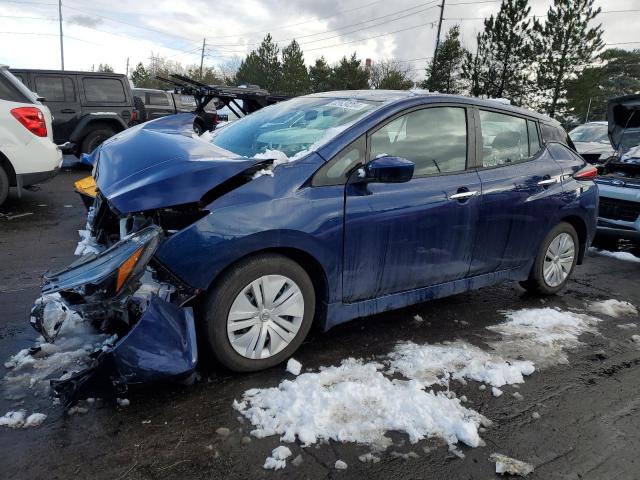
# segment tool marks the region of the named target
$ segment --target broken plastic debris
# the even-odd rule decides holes
[[[286,367],[286,371],[296,376],[297,376],[301,373],[302,365],[302,364],[293,358],[290,358],[287,363]]]
[[[286,459],[293,454],[290,449],[285,446],[279,446],[272,450],[271,456],[266,458],[263,468],[277,470],[285,468],[286,464]]]
[[[522,476],[526,476],[533,472],[534,468],[532,465],[522,461],[514,459],[499,453],[492,453],[488,459],[496,464],[496,473]]]
[[[337,460],[334,465],[335,469],[340,470],[346,470],[348,466],[347,463],[341,460]]]
[[[423,317],[421,315],[417,314],[413,317],[415,321],[420,322],[424,321]]]

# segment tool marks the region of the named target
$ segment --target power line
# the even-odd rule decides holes
[[[443,19],[449,21],[455,21],[476,20],[484,20],[488,17],[450,17]],[[640,12],[640,9],[628,9],[624,10],[602,10],[599,14],[622,13]],[[547,17],[547,15],[529,15],[523,18],[542,18]]]

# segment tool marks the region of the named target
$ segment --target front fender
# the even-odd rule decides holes
[[[116,129],[123,130],[127,129],[127,125],[117,113],[105,113],[101,114],[94,114],[92,113],[84,116],[78,123],[70,136],[70,141],[74,143],[80,142],[84,136],[84,133],[89,124],[96,122],[106,122],[112,124]]]

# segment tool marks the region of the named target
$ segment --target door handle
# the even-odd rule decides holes
[[[479,192],[475,191],[464,191],[466,192],[462,192],[454,194],[450,196],[450,200],[461,200],[469,198],[474,196]]]
[[[556,178],[549,178],[551,179],[546,179],[538,182],[537,185],[541,186],[545,186],[553,184],[558,182],[558,179]]]
[[[65,113],[69,114],[76,113],[76,111],[72,109],[64,109],[60,110],[61,113]]]

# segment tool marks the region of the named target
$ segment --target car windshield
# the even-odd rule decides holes
[[[213,132],[211,143],[219,147],[245,157],[252,157],[270,150],[278,150],[290,158],[309,149],[315,144],[329,140],[351,124],[379,106],[379,102],[361,100],[320,97],[301,97],[278,103],[256,112]]]
[[[601,124],[586,124],[577,127],[569,133],[570,138],[575,142],[590,142],[607,143],[609,142],[607,125]]]

